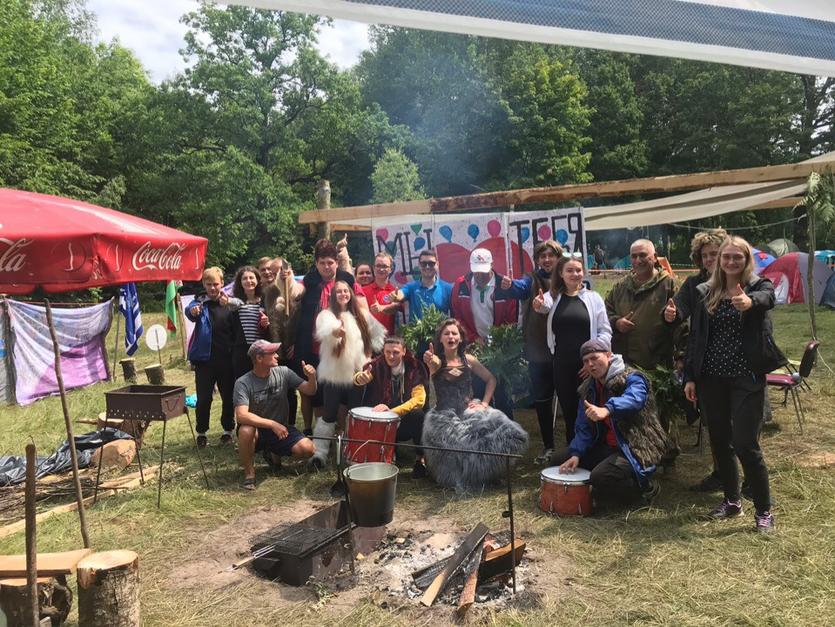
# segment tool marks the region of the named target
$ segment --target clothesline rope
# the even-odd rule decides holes
[[[755,230],[799,221],[807,217],[808,214],[805,213],[800,216],[791,218],[786,220],[779,221],[761,225],[742,227],[723,228],[726,231],[731,232]],[[699,231],[703,231],[711,227],[700,227],[677,223],[670,223],[670,226]]]

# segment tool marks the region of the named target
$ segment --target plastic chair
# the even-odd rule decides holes
[[[805,413],[799,392],[801,387],[805,387],[810,390],[810,386],[805,380],[810,374],[816,362],[818,349],[820,342],[815,339],[807,343],[798,369],[796,370],[791,364],[787,365],[788,374],[779,374],[771,373],[766,376],[767,385],[784,391],[783,407],[787,406],[788,395],[791,394],[801,434],[803,433],[803,424],[805,420]]]

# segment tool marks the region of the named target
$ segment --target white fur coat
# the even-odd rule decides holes
[[[315,338],[320,344],[320,361],[317,371],[318,381],[352,386],[354,374],[362,369],[367,360],[364,350],[361,333],[354,316],[347,312],[341,314],[339,318],[327,308],[321,311],[316,319]],[[366,316],[373,351],[378,352],[382,350],[386,333],[385,327],[372,317]],[[340,319],[344,323],[345,337],[345,349],[338,357],[333,352],[340,340],[333,336],[333,331],[339,327]]]

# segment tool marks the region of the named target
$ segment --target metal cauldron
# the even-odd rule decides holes
[[[395,499],[397,477],[399,470],[395,465],[381,462],[370,462],[353,465],[344,470],[344,475],[348,490],[352,520],[360,527],[376,527],[392,522]]]

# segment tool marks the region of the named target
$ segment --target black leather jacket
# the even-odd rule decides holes
[[[786,358],[774,342],[769,311],[774,307],[775,299],[773,284],[770,280],[754,275],[743,288],[746,294],[753,301],[752,308],[742,313],[742,343],[744,355],[751,371],[756,375],[764,375],[787,363]],[[704,301],[708,290],[708,283],[704,282],[696,288],[697,302],[693,304],[690,320],[690,331],[688,339],[684,373],[685,381],[695,381],[700,378],[705,352],[707,348],[709,328],[709,316]]]

